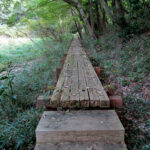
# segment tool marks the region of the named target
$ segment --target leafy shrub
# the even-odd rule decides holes
[[[150,125],[149,115],[148,115],[150,107],[150,103],[141,99],[138,99],[134,97],[136,96],[132,96],[132,92],[131,95],[126,96],[128,97],[124,97],[124,107],[121,111],[121,120],[126,130],[125,141],[126,139],[126,144],[128,145],[128,149],[131,150],[135,149],[136,150],[149,150],[149,144],[150,140],[149,135],[150,135],[149,131]],[[120,112],[119,108],[116,112]]]
[[[138,36],[124,42],[120,42],[120,40],[117,35],[113,32],[108,33],[104,35],[99,39],[99,43],[100,47],[97,51],[93,51],[94,47],[94,42],[89,42],[91,41],[86,40],[84,43],[85,46],[87,43],[86,41],[88,41],[88,48],[87,46],[88,54],[89,52],[91,57],[95,59],[98,64],[102,68],[105,75],[112,74],[116,76],[116,80],[118,80],[122,75],[132,81],[139,81],[145,77],[150,71],[150,63],[149,65],[150,59],[150,52],[149,54],[150,43],[149,36],[145,35]],[[90,48],[90,44],[92,45]]]
[[[9,149],[25,149],[25,147],[28,147],[28,149],[33,149],[34,144],[35,140],[35,129],[38,123],[38,121],[40,117],[40,111],[34,110],[35,109],[30,109],[22,113],[18,113],[16,117],[17,118],[13,118],[13,121],[9,121],[8,119],[0,120],[0,149],[6,150]]]

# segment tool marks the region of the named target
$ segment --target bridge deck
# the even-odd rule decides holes
[[[66,108],[84,108],[93,107],[108,108],[109,106],[109,99],[103,87],[94,70],[94,69],[87,56],[81,45],[80,40],[79,42],[78,38],[74,38],[71,45],[62,70],[58,81],[55,89],[51,98],[50,105],[55,108],[59,107]]]

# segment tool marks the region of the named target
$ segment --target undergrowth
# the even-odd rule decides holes
[[[150,120],[150,101],[149,97],[146,98],[141,94],[142,88],[145,85],[146,79],[149,79],[150,69],[150,35],[148,34],[139,35],[135,36],[131,39],[127,40],[125,39],[121,39],[115,32],[111,31],[101,36],[100,39],[93,41],[89,40],[88,37],[84,37],[83,43],[87,50],[87,52],[91,61],[94,66],[100,66],[103,73],[101,79],[104,85],[112,85],[122,91],[121,93],[123,98],[124,102],[123,108],[116,110],[124,126],[126,131],[125,138],[126,143],[129,150],[150,150]],[[130,90],[127,93],[126,89]]]
[[[126,97],[124,97],[124,107],[121,109],[117,109],[117,112],[125,128],[126,132],[125,137],[125,141],[127,145],[129,150],[149,150],[150,148],[150,129],[150,102],[145,101],[141,99],[135,98],[131,93]]]
[[[13,63],[7,63],[7,67],[5,72],[0,77],[0,114],[1,118],[0,123],[0,149],[6,150],[11,149],[15,150],[19,149],[21,150],[30,149],[34,149],[35,139],[35,129],[39,120],[41,114],[43,110],[41,109],[35,109],[35,104],[37,97],[45,92],[44,89],[48,86],[52,86],[55,79],[54,71],[60,64],[60,58],[63,57],[65,51],[68,43],[71,38],[72,37],[68,36],[63,38],[65,39],[60,42],[53,41],[48,38],[42,39],[40,43],[40,47],[36,47],[32,46],[33,52],[40,51],[40,56],[38,52],[38,57],[33,57],[34,61],[30,65],[26,63],[20,66],[22,67],[18,72],[13,71]],[[22,61],[28,61],[28,57],[23,57]],[[51,94],[52,92],[50,89],[47,94]],[[24,47],[19,46],[19,49],[24,48]],[[32,55],[31,53],[26,55]],[[26,51],[22,53],[29,52]],[[18,62],[20,61],[16,61],[14,63]]]
[[[126,41],[121,40],[113,31],[112,33],[108,33],[100,38],[100,39],[91,43],[88,39],[84,40],[84,44],[87,48],[88,52],[90,53],[90,57],[93,57],[97,62],[100,67],[105,71],[105,75],[110,74],[108,75],[113,74],[115,77],[115,79],[121,81],[119,82],[124,82],[123,80],[135,81],[139,81],[145,78],[146,76],[150,71],[150,34],[138,36]],[[94,50],[96,45],[99,45],[98,46],[97,50]]]

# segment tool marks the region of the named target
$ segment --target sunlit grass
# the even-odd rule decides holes
[[[41,39],[37,38],[32,41],[30,39],[26,38],[6,38],[2,37],[4,38],[0,38],[1,42],[0,49],[0,64],[6,65],[8,62],[15,63],[21,63],[25,61],[29,61],[30,60],[35,59],[40,56],[42,52],[42,48],[41,43],[42,45]]]

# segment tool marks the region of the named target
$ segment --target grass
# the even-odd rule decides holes
[[[12,60],[12,65],[18,65],[22,68],[16,73],[11,66],[6,68],[6,75],[3,75],[0,79],[0,114],[1,118],[0,123],[0,149],[6,150],[9,149],[23,150],[30,149],[34,149],[35,139],[35,129],[39,120],[41,114],[43,110],[41,109],[35,109],[35,103],[38,96],[43,94],[51,94],[53,90],[50,90],[45,93],[45,88],[53,85],[54,80],[55,82],[55,76],[54,74],[56,67],[60,66],[60,60],[66,50],[67,45],[71,38],[72,37],[68,36],[64,37],[64,41],[61,42],[57,41],[57,43],[48,38],[46,39],[38,39],[36,42],[38,43],[28,41],[24,43],[18,44],[13,47],[12,45],[4,46],[2,47],[1,56],[3,53],[3,58],[0,63],[4,65],[9,65],[9,61],[6,59]],[[29,65],[25,63],[32,59],[32,63]],[[8,50],[9,47],[13,48]],[[9,51],[11,55],[8,54]]]
[[[110,31],[100,37],[100,39],[93,41],[89,40],[86,36],[83,41],[84,45],[87,49],[87,53],[88,53],[91,61],[94,66],[100,66],[103,72],[101,80],[105,86],[109,85],[113,85],[116,89],[116,93],[121,90],[121,92],[124,102],[123,108],[116,110],[126,130],[125,140],[129,150],[150,150],[150,131],[149,133],[150,125],[150,105],[149,98],[144,95],[144,91],[141,89],[145,89],[147,80],[149,78],[150,70],[150,38],[149,34],[146,34],[135,36],[131,39],[127,40],[119,38],[116,32]]]
[[[27,61],[32,60],[41,56],[42,50],[42,43],[41,39],[34,39],[34,43],[27,38],[15,38],[17,39],[5,38],[4,37],[0,39],[4,42],[1,46],[0,49],[0,61],[1,67],[3,64],[3,66],[8,64],[8,62],[12,62],[13,64],[18,63],[16,64],[21,63]]]

